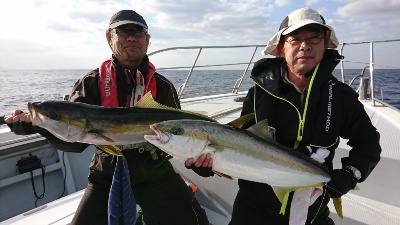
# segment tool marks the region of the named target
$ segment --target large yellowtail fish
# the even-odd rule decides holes
[[[187,119],[214,121],[216,120],[201,114],[177,109],[159,104],[151,97],[151,93],[147,93],[134,107],[126,107],[114,108],[98,106],[82,103],[63,101],[48,101],[28,103],[28,108],[32,117],[32,121],[33,125],[44,128],[60,139],[69,142],[78,142],[92,144],[100,146],[104,150],[112,154],[119,155],[118,150],[114,145],[124,145],[145,142],[143,136],[147,134],[154,134],[148,125],[166,120]]]
[[[211,153],[213,161],[213,170],[219,175],[268,184],[274,188],[275,193],[283,204],[281,211],[286,207],[288,195],[291,191],[317,187],[321,187],[330,180],[330,170],[322,164],[292,149],[286,147],[276,142],[269,138],[263,138],[269,136],[268,124],[266,120],[260,122],[246,130],[240,129],[235,126],[226,125],[213,122],[196,120],[172,120],[150,125],[157,135],[145,135],[144,138],[150,143],[161,149],[175,158],[185,161],[189,158],[197,159],[201,154]],[[230,123],[234,125],[234,121]]]

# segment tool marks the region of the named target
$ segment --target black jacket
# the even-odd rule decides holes
[[[78,80],[75,84],[69,96],[69,101],[75,102],[79,102],[101,106],[100,92],[98,86],[99,70],[98,68],[91,71]],[[157,95],[155,100],[159,103],[168,106],[181,109],[180,102],[176,90],[171,82],[163,76],[155,72],[154,76],[155,76],[157,88]],[[131,94],[133,86],[128,85],[123,81],[126,79],[124,75],[124,70],[113,56],[113,65],[117,72],[118,91],[119,103],[121,107],[125,107],[126,96]],[[90,144],[80,143],[71,143],[63,141],[59,139],[47,132],[44,136],[48,139],[51,144],[58,149],[68,152],[81,152]],[[148,65],[149,61],[146,55],[139,69],[144,76],[148,73]]]
[[[348,157],[342,158],[342,166],[352,165],[360,170],[362,174],[361,182],[365,180],[380,160],[381,148],[379,142],[380,137],[378,132],[371,122],[361,103],[356,92],[347,85],[339,81],[331,74],[341,58],[337,51],[327,49],[314,77],[313,71],[306,75],[309,84],[306,88],[302,96],[291,83],[286,82],[282,77],[282,70],[285,60],[281,58],[269,58],[258,61],[253,68],[251,77],[257,85],[250,89],[243,103],[242,115],[256,112],[256,121],[268,119],[269,126],[276,128],[276,140],[287,147],[294,148],[305,146],[322,147],[329,149],[331,153],[325,161],[325,165],[332,170],[332,161],[339,142],[339,138],[348,139],[348,145],[352,147]],[[276,199],[265,204],[269,206],[268,212],[270,219],[275,218],[277,222],[284,217],[278,214],[280,206],[270,186],[265,184],[258,184],[249,181],[239,180],[239,185],[242,192],[255,193],[268,199]],[[326,207],[328,201],[326,197],[319,214],[329,214]],[[316,215],[312,206],[309,211],[309,215]],[[322,199],[318,199],[314,205],[320,205]],[[291,209],[289,204],[286,210]],[[286,217],[289,214],[287,210]]]
[[[70,94],[69,100],[73,102],[80,102],[95,105],[101,105],[100,94],[98,84],[99,68],[89,72],[76,82]],[[125,156],[128,162],[131,173],[131,177],[135,176],[136,178],[134,183],[139,182],[146,177],[146,175],[155,165],[159,166],[162,163],[170,163],[162,160],[166,158],[160,158],[159,160],[153,161],[150,154],[146,151],[142,154],[138,154],[137,150],[128,152]],[[93,157],[90,167],[90,179],[95,179],[99,182],[103,182],[102,179],[96,179],[101,177],[106,178],[107,182],[111,181],[113,174],[116,160],[113,156],[101,150],[97,149]],[[180,104],[177,93],[172,83],[163,76],[156,72],[154,75],[156,80],[157,92],[155,100],[161,104],[176,108],[180,108]],[[129,85],[124,81],[126,78],[124,72],[130,72],[134,73],[136,71],[126,71],[121,67],[116,58],[113,57],[113,65],[117,73],[118,91],[118,98],[120,107],[125,106],[127,95],[131,94],[133,89],[133,85]],[[50,133],[47,132],[42,134],[54,147],[60,150],[68,152],[82,152],[90,145],[85,143],[73,143],[62,141]],[[148,65],[149,61],[147,55],[143,61],[142,65],[138,68],[144,76],[148,73]],[[158,154],[161,150],[157,149]]]

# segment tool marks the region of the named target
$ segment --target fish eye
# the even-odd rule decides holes
[[[183,128],[179,126],[176,126],[171,128],[171,133],[175,135],[180,135],[184,134],[184,130]]]
[[[60,115],[57,113],[49,113],[48,116],[50,119],[55,120],[59,120],[60,119]]]

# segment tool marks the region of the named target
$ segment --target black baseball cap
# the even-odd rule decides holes
[[[109,25],[109,28],[112,29],[125,24],[135,24],[140,26],[147,30],[148,30],[147,24],[143,17],[134,11],[132,10],[122,10],[118,12],[111,17]]]

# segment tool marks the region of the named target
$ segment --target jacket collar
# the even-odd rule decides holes
[[[138,69],[145,77],[148,74],[149,70],[149,59],[147,55],[145,55],[141,64]],[[116,58],[114,54],[112,56],[114,67],[119,70],[124,70],[123,66],[119,63],[118,59]]]
[[[251,73],[251,78],[258,84],[263,87],[267,90],[274,92],[277,88],[285,83],[282,76],[282,69],[285,65],[285,61],[284,58],[265,58],[256,62]],[[344,57],[339,54],[337,50],[331,49],[327,49],[324,54],[323,58],[320,63],[319,68],[317,72],[316,77],[314,82],[318,84],[323,82],[329,78],[328,74],[332,74],[332,72],[338,64]],[[306,77],[309,78],[313,74],[314,70],[306,74]]]

